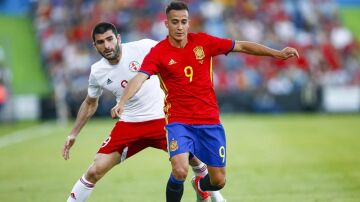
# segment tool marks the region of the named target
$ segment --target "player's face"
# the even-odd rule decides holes
[[[187,37],[189,26],[189,20],[188,11],[186,10],[172,10],[168,13],[167,17],[167,21],[166,19],[165,24],[168,29],[169,33],[169,37],[173,39],[178,42],[182,41],[187,39]]]
[[[94,45],[97,50],[102,56],[108,60],[115,60],[119,59],[120,52],[120,48],[119,44],[120,40],[120,36],[116,36],[112,31],[113,30],[109,30],[101,34],[95,34],[95,38]]]

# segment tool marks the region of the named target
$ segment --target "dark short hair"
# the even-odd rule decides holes
[[[181,1],[173,1],[171,2],[170,3],[166,8],[166,15],[172,10],[187,10],[189,13],[189,11],[188,7],[186,3]]]
[[[95,35],[98,34],[102,34],[109,30],[113,30],[112,31],[115,35],[116,37],[118,34],[117,30],[115,26],[111,23],[105,22],[101,22],[97,24],[92,31],[92,39],[94,43],[95,41]]]

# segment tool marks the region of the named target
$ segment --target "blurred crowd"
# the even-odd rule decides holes
[[[9,69],[5,63],[5,53],[4,49],[0,46],[0,123],[3,118],[2,114],[3,114],[4,107],[9,98],[9,94],[8,90],[10,85],[11,79],[11,74]]]
[[[359,45],[350,31],[344,26],[339,17],[338,9],[335,0],[188,0],[191,22],[191,31],[196,32],[202,31],[217,36],[240,40],[247,40],[261,43],[276,49],[281,49],[287,46],[296,47],[301,55],[300,59],[291,59],[286,61],[265,57],[259,57],[232,53],[227,56],[218,56],[214,62],[214,81],[221,105],[223,98],[230,95],[232,100],[249,98],[251,103],[249,109],[253,111],[278,111],[275,98],[294,94],[299,95],[304,106],[314,107],[318,99],[318,90],[327,85],[360,85]],[[93,47],[90,35],[92,27],[100,21],[109,21],[116,25],[121,35],[122,43],[145,38],[160,40],[167,36],[167,31],[163,22],[165,18],[164,9],[168,2],[164,0],[55,0],[38,1],[33,13],[34,23],[41,48],[44,69],[48,74],[53,85],[58,112],[64,113],[64,118],[69,113],[75,113],[86,92],[91,64],[100,58]],[[112,97],[106,93],[99,111],[101,113],[101,106],[112,105]],[[226,103],[222,107],[226,110]],[[106,108],[103,113],[108,113]]]

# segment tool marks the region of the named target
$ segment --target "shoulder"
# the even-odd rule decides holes
[[[169,47],[168,44],[167,39],[166,39],[159,41],[152,49],[152,51],[159,51],[165,49]]]
[[[215,37],[207,33],[203,32],[198,32],[200,33],[193,33],[192,36],[194,39],[194,40],[201,41],[208,41],[213,39],[217,37]]]
[[[98,73],[103,71],[105,69],[109,67],[109,64],[105,61],[106,59],[104,58],[102,58],[96,62],[95,63],[91,65],[91,71],[90,75],[94,75]]]
[[[190,38],[199,39],[210,36],[209,34],[203,32],[200,32],[196,33],[188,33],[188,35]]]
[[[135,41],[124,43],[121,45],[125,48],[138,48],[142,49],[147,48],[151,48],[155,46],[158,42],[154,40],[150,39],[140,39],[142,40]]]
[[[162,50],[166,49],[166,45],[165,40],[163,40],[159,42],[154,46],[150,49],[149,54],[150,55],[153,57],[161,52],[162,52]]]
[[[105,58],[101,58],[101,59],[91,65],[91,70],[96,69],[98,68],[96,67],[102,67],[106,65],[107,65],[105,61],[106,59]]]
[[[145,44],[149,46],[153,47],[158,44],[158,41],[157,41],[150,39],[146,39],[148,38],[137,41],[142,44]]]

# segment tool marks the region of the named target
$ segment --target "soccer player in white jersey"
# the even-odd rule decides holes
[[[109,136],[103,143],[97,153],[93,162],[85,173],[75,184],[68,198],[67,202],[79,202],[86,201],[96,184],[111,168],[140,151],[148,147],[152,147],[167,151],[167,145],[166,134],[164,129],[165,121],[163,109],[164,103],[164,94],[160,87],[160,83],[157,77],[153,77],[146,81],[143,86],[128,103],[118,122],[116,123]],[[62,155],[65,160],[69,160],[69,152],[82,128],[96,111],[99,98],[102,93],[103,89],[111,91],[115,96],[118,102],[127,83],[137,72],[143,59],[150,50],[157,42],[149,39],[145,39],[128,43],[121,44],[120,36],[117,32],[115,26],[110,23],[103,22],[96,25],[92,33],[93,44],[99,53],[104,57],[91,66],[91,71],[89,79],[88,94],[79,109],[74,126],[67,138],[64,144]],[[195,175],[199,176],[203,176],[207,174],[207,169],[205,164],[200,161],[194,156],[190,161]],[[225,201],[219,192],[212,192],[212,201],[220,202]]]

